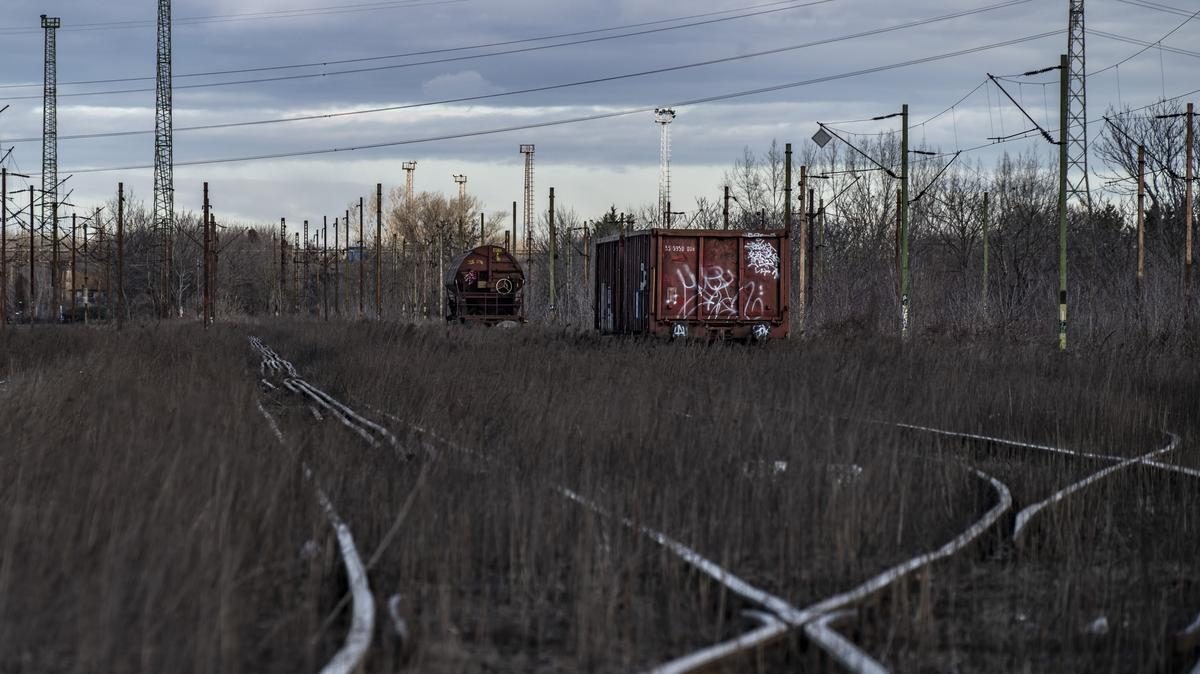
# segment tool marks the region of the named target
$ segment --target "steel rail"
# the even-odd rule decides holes
[[[399,441],[391,431],[363,416],[331,395],[302,378],[293,364],[279,355],[259,338],[251,336],[248,341],[264,358],[260,369],[264,374],[268,371],[283,375],[283,386],[290,391],[309,398],[331,413],[345,426],[357,434],[372,446],[378,446],[380,437],[402,458],[409,460],[415,455],[402,449]]]
[[[1117,472],[1134,465],[1143,463],[1149,459],[1172,451],[1178,447],[1181,441],[1180,436],[1172,432],[1168,432],[1170,439],[1165,446],[1137,457],[1124,460],[1120,463],[1097,472],[1056,492],[1046,499],[1030,505],[1020,511],[1017,515],[1012,537],[1015,542],[1020,542],[1022,534],[1029,523],[1038,513],[1047,508],[1062,501],[1068,496]]]
[[[374,627],[375,610],[373,597],[366,571],[349,528],[337,513],[326,493],[317,485],[315,477],[307,462],[301,461],[305,479],[313,484],[318,501],[326,517],[335,530],[344,567],[353,598],[352,621],[342,646],[320,670],[322,674],[351,674],[359,669],[371,644]],[[278,441],[286,448],[288,444],[275,418],[262,406],[261,402],[256,402],[258,409],[265,418]]]
[[[977,469],[969,468],[970,473],[989,483],[998,496],[997,503],[977,521],[953,539],[936,550],[916,556],[881,573],[848,591],[828,598],[802,610],[785,600],[751,584],[663,532],[637,524],[625,516],[618,519],[623,525],[636,530],[736,595],[769,611],[778,618],[733,639],[709,646],[650,669],[653,674],[683,674],[702,671],[777,641],[789,633],[868,597],[917,570],[960,551],[997,523],[1012,506],[1011,492],[1004,483]],[[463,448],[431,431],[405,421],[396,415],[377,410],[375,411],[422,434],[454,451],[475,457],[488,458],[482,452]],[[554,485],[552,489],[567,499],[603,517],[617,518],[598,504],[563,485]],[[843,638],[837,645],[843,648],[853,648],[853,644]],[[833,640],[815,642],[823,648]],[[859,659],[865,662],[870,657],[860,653]]]
[[[865,420],[867,422],[950,437],[985,442],[1007,446],[1031,449],[1074,457],[1114,463],[1126,462],[1130,457],[1077,451],[1041,444],[1018,441],[972,433],[967,433],[903,423],[875,420]],[[1144,455],[1136,460],[1140,464],[1165,471],[1174,472],[1192,477],[1200,478],[1200,469],[1196,469],[1147,459]]]
[[[861,674],[886,674],[889,670],[883,665],[858,648],[856,644],[843,636],[832,627],[832,623],[855,614],[853,610],[843,610],[826,614],[820,618],[805,625],[805,635],[846,669]]]

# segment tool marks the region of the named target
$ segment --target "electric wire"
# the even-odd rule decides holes
[[[174,163],[179,167],[233,163],[323,155],[477,137],[622,117],[652,111],[663,106],[659,104],[568,118],[495,128],[425,137],[371,143],[342,147],[292,151],[232,157],[192,160]],[[892,63],[833,75],[680,101],[667,106],[680,108],[769,93],[883,72],[982,52],[1026,43],[1062,34],[1066,31],[1060,29],[905,61]],[[150,169],[153,165],[133,165],[129,166],[82,168],[69,171],[74,174]]]
[[[1158,44],[1172,35],[1181,29],[1191,21],[1200,15],[1200,9],[1188,16],[1179,24],[1149,46],[1146,46],[1122,60],[1093,72],[1086,75],[1089,78],[1120,66],[1148,51],[1154,44]]]
[[[544,45],[538,45],[484,53],[424,60],[405,63],[353,68],[332,71],[240,79],[173,86],[173,91],[292,81],[395,70],[430,65],[459,62],[508,55],[535,52],[567,46],[575,46],[631,37],[635,37],[726,21],[734,17],[724,17],[671,26],[655,28]],[[156,92],[154,87],[59,93],[57,97],[86,97]],[[24,95],[15,97],[8,97],[7,100],[41,100],[42,95]],[[804,7],[829,3],[837,0],[813,0],[797,7]],[[1030,0],[1012,0],[994,8]],[[764,10],[758,14],[783,11],[778,9]],[[736,18],[749,16],[744,14]]]
[[[1161,3],[1156,2],[1152,2],[1148,0],[1116,0],[1119,2],[1133,6],[1155,10],[1180,16],[1189,16],[1189,11]]]
[[[1142,46],[1149,48],[1158,48],[1162,51],[1196,58],[1200,58],[1200,52],[1185,49],[1171,46],[1159,43],[1154,43],[1109,32],[1096,30],[1089,30],[1089,35],[1095,35],[1116,41]]]
[[[252,20],[293,18],[341,14],[390,9],[452,4],[457,4],[470,0],[406,0],[399,2],[383,2],[295,9],[193,17],[178,17],[173,20],[173,25],[184,26]],[[63,26],[59,31],[88,31],[156,27],[156,20],[127,20],[125,21],[97,22]],[[10,26],[0,28],[0,35],[43,34],[43,29],[39,28]]]
[[[312,62],[267,66],[260,66],[177,74],[173,74],[173,80],[184,78],[203,77],[331,66],[387,60],[507,46],[526,43],[582,36],[714,16],[783,5],[794,5],[777,9],[740,14],[722,19],[727,21],[802,8],[833,1],[805,2],[798,0],[776,0],[771,2],[730,9],[601,28],[462,46],[414,51],[391,54]],[[57,86],[106,84],[141,81],[153,81],[155,76],[141,76],[59,82]],[[42,83],[0,85],[0,89],[42,87]],[[689,27],[694,24],[670,27],[664,30]]]
[[[174,133],[257,126],[303,121],[331,119],[356,115],[390,112],[440,105],[481,101],[516,95],[529,94],[680,71],[688,69],[726,63],[829,44],[930,23],[958,18],[961,13],[957,13],[852,34],[827,38],[797,45],[684,64],[584,80],[509,91],[444,99],[433,101],[337,112],[279,118],[176,127]],[[154,133],[152,129],[65,135],[58,135],[61,141],[146,135]],[[15,143],[41,142],[40,135],[10,140]]]

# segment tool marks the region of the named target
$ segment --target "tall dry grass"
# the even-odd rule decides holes
[[[1195,367],[1121,346],[1096,359],[997,339],[960,344],[829,335],[759,348],[645,342],[539,329],[477,330],[384,323],[300,322],[231,325],[201,334],[197,328],[141,328],[121,333],[40,329],[2,336],[0,422],[7,431],[0,487],[0,625],[6,670],[313,670],[335,650],[349,620],[332,609],[345,590],[335,546],[297,463],[306,459],[373,566],[369,577],[380,606],[395,594],[413,636],[402,643],[381,612],[369,671],[623,671],[644,667],[750,629],[741,602],[614,518],[603,518],[559,496],[554,486],[569,486],[633,522],[664,531],[746,579],[803,607],[952,538],[991,506],[992,493],[963,467],[974,464],[1008,482],[1021,508],[1101,466],[924,435],[873,421],[903,421],[1130,456],[1150,450],[1166,427],[1184,435],[1184,461],[1195,461]],[[876,602],[850,630],[870,652],[904,669],[943,668],[955,662],[986,672],[1067,662],[1120,663],[1123,671],[1171,666],[1162,631],[1200,607],[1200,588],[1187,577],[1196,555],[1194,484],[1138,469],[1079,495],[1035,524],[1030,546],[1018,552],[999,533]],[[257,358],[245,342],[257,334],[321,388],[393,429],[418,458],[403,460],[385,446],[371,447],[294,396],[257,390]],[[1104,646],[1072,636],[1101,606],[1121,605],[1129,625]],[[795,639],[768,653],[767,669],[822,664],[807,646]],[[288,447],[282,449],[257,414],[258,399],[280,420]],[[1043,636],[1029,638],[1012,616],[1035,605]],[[435,460],[414,427],[437,431]],[[310,539],[318,554],[301,555]]]

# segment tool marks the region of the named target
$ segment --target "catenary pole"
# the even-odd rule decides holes
[[[900,270],[901,336],[907,338],[910,316],[910,274],[909,251],[909,232],[910,224],[909,215],[909,111],[908,104],[903,104],[902,109],[902,150],[901,197],[902,207],[900,239]]]
[[[1185,297],[1187,304],[1184,306],[1190,305],[1192,278],[1193,252],[1194,206],[1193,198],[1194,192],[1194,104],[1188,102],[1186,116],[1186,174],[1185,211],[1186,232],[1185,251]]]
[[[382,184],[377,182],[376,197],[376,227],[375,258],[375,283],[376,319],[382,319],[382,214]]]
[[[34,207],[35,203],[34,194],[34,188],[31,184],[28,191],[29,197],[29,240],[30,244],[29,257],[29,269],[30,273],[29,288],[29,295],[26,308],[30,326],[32,327],[34,323],[34,316],[36,312],[36,301],[35,256],[36,244],[34,214]]]
[[[550,238],[549,283],[549,309],[552,319],[556,314],[556,302],[555,271],[557,256],[557,244],[555,220],[555,188],[550,186],[549,195],[549,221],[548,219]]]
[[[1059,148],[1059,191],[1058,210],[1059,232],[1059,351],[1065,351],[1067,347],[1068,310],[1067,287],[1067,176],[1068,154],[1068,55],[1060,55],[1060,125],[1058,142]]]
[[[280,223],[280,264],[279,287],[279,294],[277,308],[277,316],[286,313],[286,289],[287,243],[287,235],[286,218],[281,218]]]
[[[76,289],[77,285],[76,248],[77,214],[72,212],[71,230],[70,263],[70,275],[71,281],[70,294],[71,320],[75,320],[76,306]]]
[[[986,315],[988,310],[989,288],[989,257],[990,253],[989,246],[990,209],[989,194],[985,193],[983,197],[982,230],[982,255],[983,259],[981,301],[986,320]]]
[[[803,164],[800,168],[799,195],[798,200],[800,219],[798,230],[797,256],[797,267],[795,284],[798,290],[796,310],[798,318],[797,323],[800,334],[805,333],[806,325],[808,296],[807,279],[807,226],[808,220],[807,211],[809,207],[807,197],[807,166]],[[728,199],[726,199],[726,219],[728,219]],[[726,185],[726,196],[730,187]]]
[[[117,318],[117,327],[119,331],[122,327],[127,311],[125,301],[124,270],[124,193],[123,182],[119,182],[118,187],[117,218],[117,293],[119,304]]]
[[[1139,302],[1141,301],[1145,271],[1145,166],[1145,145],[1139,145],[1137,159],[1138,174],[1137,197],[1137,255],[1136,278]]]
[[[359,314],[361,318],[365,313],[365,277],[364,256],[365,252],[363,214],[364,216],[364,199],[360,196],[358,207],[358,216],[359,234],[358,238],[359,258],[358,262],[359,274]]]
[[[211,241],[209,215],[210,210],[209,193],[209,185],[207,181],[203,183],[203,200],[202,204],[203,232],[202,236],[203,250],[203,300],[202,304],[203,318],[202,324],[206,330],[209,325],[211,294],[211,287],[210,283],[211,275]]]

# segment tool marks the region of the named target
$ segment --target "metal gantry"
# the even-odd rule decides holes
[[[171,305],[171,281],[173,254],[173,154],[171,0],[158,0],[155,147],[154,182],[154,224],[158,238],[159,254],[159,268],[158,294],[160,315],[169,314]]]
[[[670,125],[676,115],[675,110],[668,108],[656,108],[655,113],[655,121],[660,127],[660,163],[658,206],[661,224],[665,227],[669,227],[670,211]]]
[[[1084,206],[1090,211],[1092,206],[1088,170],[1088,147],[1086,89],[1085,30],[1084,0],[1070,0],[1068,39],[1068,152],[1068,198]]]

